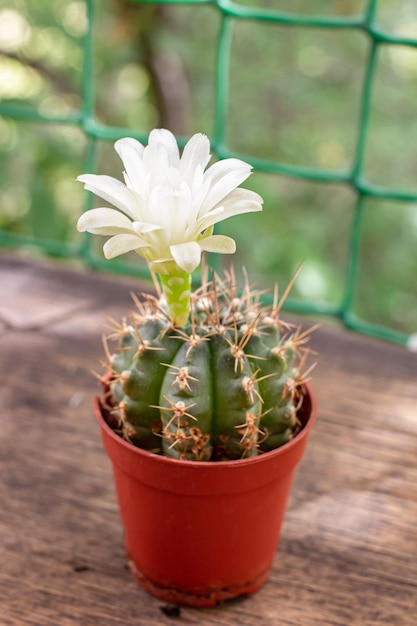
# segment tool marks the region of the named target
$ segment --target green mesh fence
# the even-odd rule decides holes
[[[349,249],[342,300],[336,305],[288,299],[287,309],[313,314],[326,314],[338,318],[349,328],[375,336],[405,344],[408,339],[407,334],[360,319],[354,312],[354,300],[360,268],[360,251],[362,239],[364,204],[370,198],[413,204],[417,199],[417,194],[404,189],[379,186],[368,182],[364,174],[364,160],[369,131],[369,123],[378,56],[385,45],[417,48],[417,38],[397,36],[383,30],[376,19],[378,0],[370,0],[360,14],[353,16],[311,16],[240,4],[227,0],[184,0],[180,2],[161,0],[153,4],[192,5],[196,7],[206,5],[217,11],[221,24],[217,41],[216,59],[215,114],[214,132],[210,138],[213,151],[219,158],[236,157],[249,161],[257,171],[303,180],[315,181],[320,184],[329,186],[333,183],[344,185],[355,194],[354,218],[349,236]],[[267,23],[290,29],[316,28],[318,32],[329,31],[357,31],[368,37],[370,43],[360,97],[359,121],[356,132],[353,166],[347,171],[291,165],[275,160],[265,159],[230,149],[227,139],[228,107],[231,86],[230,59],[234,27],[244,22],[248,24]],[[74,112],[62,116],[50,115],[37,108],[15,103],[0,102],[0,113],[4,116],[20,120],[81,128],[87,139],[85,161],[80,172],[97,172],[97,144],[99,140],[112,141],[127,135],[146,142],[147,134],[138,133],[130,128],[110,126],[99,122],[95,110],[95,92],[97,87],[95,73],[94,38],[100,36],[95,31],[95,0],[86,0],[88,27],[83,43],[82,106]],[[94,249],[88,235],[78,244],[57,242],[0,231],[0,244],[10,246],[34,246],[51,255],[81,259],[88,267],[144,275],[144,266],[134,267],[123,262],[108,264]],[[87,193],[86,209],[91,208],[94,199]],[[179,139],[180,144],[185,142],[185,137]]]

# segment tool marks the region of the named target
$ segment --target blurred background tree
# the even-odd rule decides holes
[[[183,139],[196,132],[204,132],[212,139],[214,152],[221,156],[235,154],[255,164],[255,172],[247,185],[265,196],[265,212],[229,221],[225,228],[239,243],[235,266],[245,265],[254,281],[265,287],[276,281],[285,286],[302,258],[306,263],[293,291],[295,303],[313,300],[317,309],[338,313],[348,300],[353,312],[361,318],[408,334],[417,331],[417,149],[417,3],[413,0],[242,0],[237,4],[241,19],[226,18],[216,3],[147,3],[112,0],[94,3],[94,122],[124,134],[145,137],[153,127],[167,127]],[[75,224],[84,204],[84,192],[75,177],[84,172],[88,139],[83,129],[85,88],[83,69],[87,23],[86,3],[82,0],[0,0],[0,157],[0,244],[20,243],[35,249],[34,241],[55,242],[55,252],[63,245],[81,246]],[[121,168],[111,141],[98,139],[97,171],[119,177]],[[365,75],[380,33],[387,39],[377,46],[365,135],[360,136]],[[301,25],[264,19],[270,9],[301,20]],[[347,21],[344,28],[326,28],[313,23],[322,18]],[[226,27],[231,56],[219,56],[218,44]],[[360,238],[354,241],[357,265],[351,268],[352,234],[360,216]],[[355,290],[346,292],[346,275],[355,271]],[[363,183],[374,191],[362,195]],[[252,9],[264,16],[250,16]]]

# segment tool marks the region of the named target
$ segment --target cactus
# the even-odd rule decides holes
[[[205,253],[233,254],[237,245],[231,237],[214,233],[214,225],[238,215],[262,210],[263,199],[257,192],[239,187],[250,175],[253,167],[237,158],[220,160],[207,168],[211,157],[209,138],[198,132],[188,140],[181,155],[174,135],[168,129],[153,129],[147,146],[130,137],[119,139],[114,146],[124,164],[124,183],[109,176],[84,174],[77,178],[85,187],[115,206],[87,210],[77,221],[78,231],[111,237],[103,245],[104,256],[110,259],[133,250],[145,259],[159,291],[157,297],[143,295],[130,319],[114,325],[112,337],[119,340],[118,349],[112,355],[106,342],[107,364],[105,405],[110,425],[134,445],[174,458],[200,461],[245,458],[273,449],[289,441],[298,431],[297,409],[302,401],[307,372],[301,373],[307,349],[308,334],[282,323],[278,315],[289,288],[279,300],[275,294],[270,308],[263,306],[260,292],[250,288],[247,278],[241,295],[236,289],[233,269],[222,279],[215,275],[211,281],[203,280],[200,289],[192,293],[192,273],[200,264]]]
[[[115,430],[134,445],[172,458],[202,461],[247,458],[273,449],[291,440],[298,431],[297,410],[303,398],[303,386],[309,372],[302,373],[310,331],[303,332],[281,320],[279,314],[283,299],[275,297],[269,307],[262,303],[261,292],[251,289],[247,280],[241,295],[237,292],[233,270],[222,278],[214,276],[191,295],[189,322],[181,327],[175,326],[168,315],[164,296],[144,294],[135,300],[136,307],[129,319],[120,324],[114,322],[113,332],[106,342],[106,380],[110,380],[106,402]],[[118,347],[112,354],[108,346],[108,340],[118,338]]]

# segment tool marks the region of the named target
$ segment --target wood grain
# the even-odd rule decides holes
[[[91,399],[97,388],[92,372],[102,357],[101,336],[106,322],[104,313],[120,319],[130,304],[129,290],[141,288],[132,280],[95,275],[54,264],[0,254],[0,375],[0,626],[159,626],[175,623],[212,625],[327,626],[415,625],[417,618],[417,355],[396,346],[365,338],[327,324],[314,334],[313,346],[320,356],[313,380],[320,414],[296,478],[271,579],[254,597],[208,610],[173,610],[141,590],[128,572],[109,462],[103,451],[91,407]]]

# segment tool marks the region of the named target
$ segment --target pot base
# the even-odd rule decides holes
[[[256,592],[267,580],[270,573],[270,569],[267,570],[254,580],[241,585],[233,585],[229,587],[221,588],[212,588],[202,589],[197,593],[186,592],[170,587],[163,587],[155,583],[140,572],[132,560],[128,561],[129,570],[142,587],[148,592],[158,598],[170,603],[185,606],[197,608],[208,608],[216,606],[220,603],[238,598],[240,596],[247,596]]]

